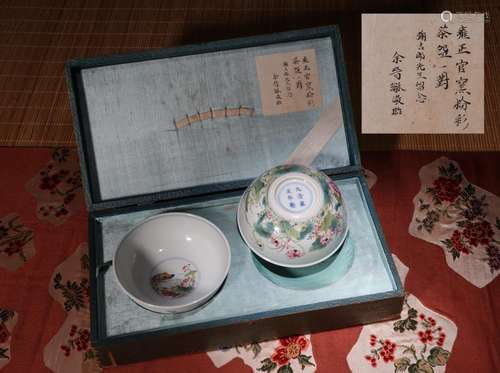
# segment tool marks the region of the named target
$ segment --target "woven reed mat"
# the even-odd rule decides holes
[[[372,2],[368,0],[354,4],[349,0],[312,2],[268,1],[186,1],[122,0],[118,1],[90,0],[65,1],[61,0],[31,1],[27,0],[2,0],[0,4],[0,145],[35,146],[74,146],[72,122],[63,70],[63,63],[71,58],[88,57],[121,53],[243,36],[254,35],[331,24],[339,24],[343,37],[344,49],[356,122],[359,129],[360,114],[361,13],[407,12],[414,13],[441,12],[444,8],[453,11],[487,11],[490,20],[485,27],[485,103],[486,135],[364,135],[359,138],[362,149],[468,150],[500,150],[500,127],[497,122],[500,115],[500,8],[496,1],[455,1],[452,6],[443,1],[434,1],[430,6],[411,0],[403,8],[397,0]]]

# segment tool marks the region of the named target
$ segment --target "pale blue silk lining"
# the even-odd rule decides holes
[[[154,313],[141,308],[132,301],[119,289],[114,273],[110,268],[105,275],[105,302],[107,334],[111,336],[163,327],[167,328],[249,315],[261,312],[278,311],[285,308],[312,305],[322,302],[336,301],[347,298],[367,296],[383,292],[395,290],[395,284],[386,260],[357,177],[337,181],[343,195],[347,206],[350,231],[349,239],[354,247],[354,259],[351,267],[344,276],[335,282],[323,288],[314,290],[292,290],[279,287],[262,276],[255,267],[250,250],[246,247],[239,234],[236,222],[236,211],[238,198],[200,204],[197,208],[193,206],[185,210],[200,215],[212,221],[224,232],[231,245],[232,259],[229,275],[220,292],[205,306],[189,313],[173,317]],[[124,214],[99,219],[103,228],[104,260],[111,260],[121,238],[133,227],[149,216],[163,212],[165,208]]]
[[[191,56],[187,56],[92,68],[82,70],[82,78],[87,104],[90,130],[95,154],[98,182],[103,200],[209,184],[249,179],[276,165],[284,163],[318,120],[320,112],[338,96],[338,82],[331,38],[318,39],[231,50]],[[300,50],[315,48],[321,87],[322,107],[313,110],[268,116],[263,115],[255,60],[255,56],[294,51],[300,56]],[[345,132],[341,129],[332,137],[311,165],[319,170],[347,166],[349,161]],[[192,115],[212,109],[237,108],[241,105],[254,108],[255,114],[250,116],[210,119],[176,130],[174,121],[187,115]]]

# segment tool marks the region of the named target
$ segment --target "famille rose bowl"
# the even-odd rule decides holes
[[[228,274],[231,258],[229,243],[223,233],[212,223],[201,217],[185,213],[165,213],[149,218],[129,232],[120,243],[114,257],[113,265],[118,282],[125,293],[140,306],[155,312],[172,313],[188,311],[208,301],[220,287]]]
[[[270,263],[283,267],[296,268],[312,266],[323,261],[335,253],[342,245],[347,235],[348,230],[346,210],[341,194],[337,186],[325,173],[300,165],[281,165],[273,168],[265,172],[252,183],[241,198],[238,209],[238,224],[241,235],[249,248],[258,256]]]

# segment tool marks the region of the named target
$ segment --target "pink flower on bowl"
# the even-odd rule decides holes
[[[300,250],[296,249],[291,249],[287,251],[286,250],[286,254],[290,259],[295,258],[302,257],[304,254],[304,252]]]

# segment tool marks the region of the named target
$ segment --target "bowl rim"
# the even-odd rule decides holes
[[[304,264],[285,264],[271,259],[265,256],[261,253],[249,243],[245,236],[241,227],[241,221],[240,212],[243,207],[243,202],[247,196],[247,189],[243,194],[238,204],[237,215],[237,222],[238,228],[240,235],[247,246],[252,252],[267,262],[271,263],[278,266],[289,268],[304,268],[316,265],[327,259],[339,250],[342,246],[347,237],[349,229],[348,222],[348,215],[344,208],[345,215],[346,227],[342,238],[338,243],[337,247],[325,256],[312,262]]]
[[[231,250],[229,242],[221,229],[212,222],[205,218],[191,213],[181,212],[164,212],[149,217],[143,220],[132,228],[120,241],[113,256],[113,271],[120,289],[130,298],[135,302],[153,312],[181,312],[188,311],[198,306],[207,302],[220,288],[226,279],[228,275],[231,263]],[[227,256],[227,264],[221,279],[213,289],[202,297],[196,299],[188,303],[172,306],[159,305],[147,302],[131,294],[122,283],[118,275],[116,263],[116,258],[121,246],[130,235],[145,224],[153,220],[165,217],[166,216],[182,216],[196,219],[207,224],[217,232],[223,240]]]

